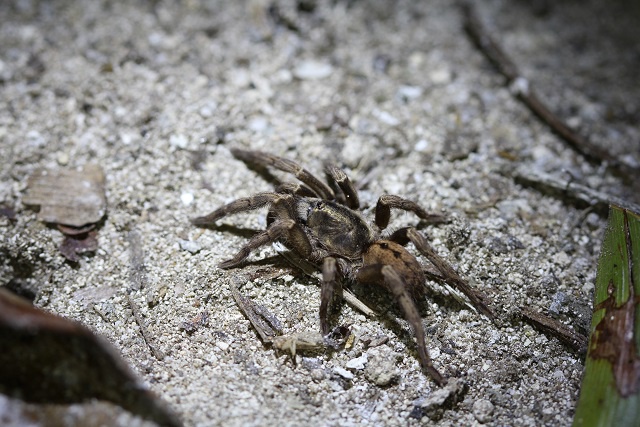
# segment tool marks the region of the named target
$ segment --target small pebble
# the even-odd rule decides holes
[[[68,154],[64,152],[60,152],[57,156],[57,161],[59,165],[64,166],[68,164],[69,160],[69,156]]]
[[[269,127],[269,123],[268,119],[262,116],[252,118],[248,123],[247,127],[252,130],[256,132],[265,132]]]
[[[433,421],[437,421],[441,419],[446,411],[452,409],[459,402],[463,401],[468,390],[468,386],[462,380],[454,378],[450,378],[447,385],[436,389],[426,396],[415,401],[414,402],[415,407],[419,409],[419,414],[426,416]]]
[[[310,373],[311,378],[315,381],[318,382],[322,381],[325,377],[324,373],[322,369],[312,369]]]
[[[479,399],[474,402],[472,411],[474,416],[478,422],[483,423],[483,424],[491,421],[494,410],[494,406],[489,400],[483,399]]]
[[[366,353],[361,356],[350,360],[346,363],[346,367],[349,369],[353,369],[360,370],[364,369],[366,364],[367,364],[368,359]]]
[[[174,134],[170,136],[170,140],[169,141],[170,145],[176,148],[185,149],[188,145],[188,139],[185,135],[181,134]]]
[[[189,240],[185,240],[179,239],[180,248],[189,252],[193,254],[198,253],[201,249],[201,248],[200,244],[194,241]]]
[[[398,89],[397,93],[397,97],[403,100],[412,100],[417,98],[421,96],[423,92],[422,88],[418,86],[411,86],[403,85]]]
[[[446,84],[451,82],[452,78],[452,74],[450,70],[446,68],[441,68],[443,69],[438,69],[434,70],[429,73],[429,77],[432,83],[437,84]]]
[[[400,372],[396,364],[396,358],[392,351],[387,347],[376,347],[378,348],[369,349],[367,353],[369,358],[365,371],[365,376],[367,380],[381,387],[385,387],[397,381],[400,376]]]
[[[193,203],[194,199],[194,195],[192,193],[188,192],[183,192],[180,197],[181,201],[184,206],[189,206]]]
[[[323,79],[330,76],[333,72],[333,67],[328,63],[321,62],[310,60],[299,63],[293,70],[293,75],[297,78],[303,80],[318,80]]]
[[[343,368],[339,367],[335,367],[334,370],[334,372],[343,378],[349,380],[353,379],[354,377],[353,373]]]
[[[389,113],[385,111],[378,110],[374,110],[373,113],[374,116],[384,123],[390,126],[396,126],[400,124],[402,122],[395,117]]]
[[[417,141],[414,147],[414,150],[418,152],[425,152],[428,150],[429,146],[429,145],[428,141],[424,139],[421,139]]]
[[[199,110],[199,114],[204,118],[207,118],[212,117],[218,105],[214,102],[209,102],[201,107]]]
[[[223,341],[219,341],[215,344],[220,350],[225,351],[229,348],[230,344]]]
[[[564,373],[560,370],[555,370],[552,375],[554,379],[558,381],[559,382],[564,382],[566,379]]]

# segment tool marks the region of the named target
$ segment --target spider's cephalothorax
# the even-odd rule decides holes
[[[420,253],[431,258],[434,252],[421,234],[413,227],[401,228],[385,239],[381,239],[379,230],[386,228],[389,222],[391,208],[413,212],[421,219],[436,221],[442,216],[429,214],[414,202],[392,195],[384,195],[379,198],[375,212],[375,229],[369,225],[358,211],[359,203],[357,192],[342,169],[332,166],[326,168],[327,177],[335,191],[293,161],[262,152],[233,149],[232,154],[249,165],[260,168],[271,167],[294,175],[302,184],[285,183],[276,187],[275,191],[260,193],[233,201],[209,214],[192,220],[195,225],[210,224],[227,215],[269,206],[267,229],[256,234],[233,258],[221,263],[220,268],[230,268],[238,265],[246,259],[252,250],[269,243],[280,241],[306,259],[322,265],[322,287],[320,312],[321,332],[326,335],[329,331],[329,308],[335,292],[341,285],[341,279],[352,279],[363,284],[381,285],[392,293],[414,331],[421,366],[440,386],[447,381],[433,366],[426,347],[424,327],[413,298],[423,295],[425,278],[421,265],[403,246],[411,241]]]

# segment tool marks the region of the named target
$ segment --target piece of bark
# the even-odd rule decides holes
[[[105,176],[101,167],[97,165],[87,165],[77,170],[49,169],[39,169],[31,175],[28,181],[28,190],[23,200],[24,204],[40,206],[37,218],[44,222],[60,224],[76,227],[99,222],[106,213]]]

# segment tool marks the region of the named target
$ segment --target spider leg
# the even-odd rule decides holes
[[[431,223],[437,223],[444,222],[445,219],[443,215],[429,213],[426,211],[415,202],[405,199],[395,195],[384,195],[379,198],[376,206],[375,219],[376,225],[381,229],[385,229],[389,224],[391,208],[414,212],[418,217]]]
[[[330,180],[335,183],[345,196],[345,205],[352,209],[359,209],[359,199],[357,191],[348,177],[345,172],[336,166],[331,165],[326,167],[325,171]]]
[[[330,187],[317,178],[308,171],[294,161],[267,153],[258,151],[252,151],[237,149],[230,149],[233,156],[246,163],[262,166],[270,166],[287,173],[291,173],[315,192],[321,198],[331,200],[334,198],[334,194]]]
[[[357,281],[365,283],[384,283],[389,290],[393,294],[404,313],[405,319],[411,324],[417,343],[417,348],[420,361],[422,367],[433,380],[440,386],[446,385],[447,381],[434,367],[428,352],[425,341],[425,334],[420,315],[418,310],[413,300],[407,290],[406,283],[398,273],[389,265],[375,264],[371,264],[362,267],[357,274]]]
[[[395,231],[388,239],[405,246],[410,240],[419,252],[429,260],[438,270],[443,276],[446,282],[460,291],[467,296],[475,308],[490,319],[495,319],[495,315],[489,306],[490,302],[488,296],[471,287],[453,268],[448,262],[438,255],[436,251],[430,243],[413,227],[406,227]]]
[[[321,303],[319,317],[320,315],[321,331],[323,336],[329,335],[329,310],[334,298],[335,292],[336,290],[341,291],[341,283],[337,279],[339,271],[335,257],[328,256],[323,259],[322,273]]]
[[[299,225],[292,219],[279,219],[274,222],[264,231],[260,232],[251,238],[240,250],[234,257],[219,264],[219,268],[228,268],[236,266],[245,260],[253,250],[280,239],[286,239],[289,244],[299,253],[304,257],[310,256],[312,250],[310,242]]]
[[[286,182],[278,185],[275,189],[277,193],[281,193],[294,195],[302,197],[311,197],[316,198],[320,196],[316,193],[308,187],[302,184],[298,183],[290,183]]]
[[[287,199],[291,199],[290,195],[271,192],[262,192],[249,197],[238,199],[213,211],[207,215],[191,219],[192,224],[197,225],[203,225],[212,224],[219,219],[225,216],[236,213],[245,211],[254,210]]]

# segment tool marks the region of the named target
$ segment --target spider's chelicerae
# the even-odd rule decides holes
[[[383,195],[378,200],[375,211],[375,226],[370,226],[359,212],[358,193],[344,171],[334,166],[325,168],[330,187],[293,161],[263,152],[232,149],[232,154],[249,165],[261,168],[271,167],[294,175],[301,183],[285,183],[276,187],[275,191],[258,193],[249,197],[238,199],[206,215],[192,220],[195,225],[211,224],[227,215],[269,206],[266,230],[259,232],[232,258],[221,263],[220,268],[235,267],[243,262],[253,250],[278,240],[306,259],[322,266],[322,283],[320,313],[321,332],[325,335],[329,333],[329,310],[334,295],[340,288],[343,279],[354,280],[363,284],[379,285],[391,292],[400,306],[415,335],[420,363],[425,372],[439,385],[446,385],[446,380],[433,365],[425,343],[425,334],[421,317],[414,300],[424,295],[425,277],[422,266],[403,246],[412,241],[418,251],[432,261],[444,276],[459,278],[452,268],[444,264],[423,236],[413,227],[402,228],[382,239],[381,232],[389,224],[391,208],[412,212],[423,220],[433,220],[441,217],[428,213],[415,202],[393,195]]]

